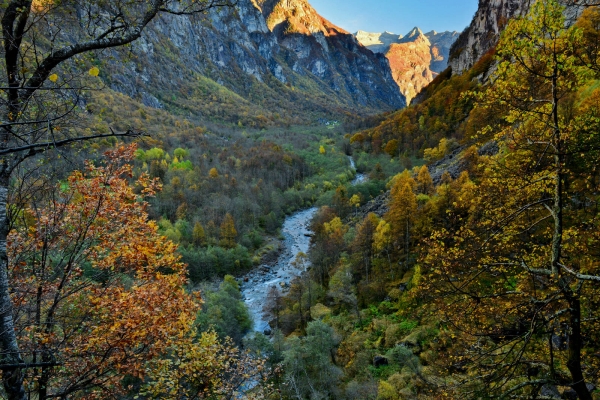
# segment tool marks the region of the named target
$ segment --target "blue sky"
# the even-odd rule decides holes
[[[425,32],[432,30],[440,31],[453,30],[460,32],[469,24],[477,8],[478,0],[309,0],[310,4],[324,17],[342,28],[353,33],[360,29],[371,32],[380,32],[387,31],[404,35],[417,25]]]

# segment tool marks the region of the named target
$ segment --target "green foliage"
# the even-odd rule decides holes
[[[216,276],[222,276],[226,274],[234,274],[239,275],[249,270],[253,266],[251,256],[247,248],[239,245],[231,249],[226,249],[219,247],[210,246],[206,249],[191,247],[180,247],[180,251],[183,261],[188,264],[189,274],[191,281],[198,283]]]
[[[286,349],[283,354],[283,362],[285,373],[284,379],[287,383],[286,388],[288,395],[303,398],[339,398],[339,380],[342,374],[341,370],[335,366],[332,360],[338,343],[337,336],[331,327],[321,321],[313,321],[307,325],[307,336],[302,338],[294,337],[286,340]]]
[[[194,168],[192,162],[189,160],[183,160],[185,161],[173,162],[170,167],[174,170],[183,170],[192,171]]]
[[[248,310],[243,301],[239,286],[232,275],[226,275],[224,280],[215,292],[207,288],[203,291],[204,303],[197,322],[200,330],[204,332],[213,330],[223,339],[227,337],[233,339],[235,343],[241,344],[243,336],[252,328],[252,319]]]

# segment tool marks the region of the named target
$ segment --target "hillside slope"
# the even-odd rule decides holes
[[[374,55],[356,42],[351,35],[325,21],[306,3],[305,16],[321,23],[320,29],[309,29],[302,33],[290,33],[281,27],[287,24],[301,27],[289,13],[276,23],[272,22],[274,14],[266,12],[269,6],[249,0],[240,0],[235,7],[214,8],[205,17],[165,16],[155,21],[128,54],[112,53],[127,62],[107,65],[106,80],[110,87],[141,101],[146,105],[186,115],[247,126],[263,127],[267,125],[313,122],[322,117],[334,117],[349,113],[369,114],[403,107],[405,102],[392,78],[388,63],[384,57]],[[305,5],[301,2],[285,2],[296,9]]]

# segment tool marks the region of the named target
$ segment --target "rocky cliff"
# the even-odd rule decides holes
[[[431,31],[425,34],[431,44],[431,51],[432,59],[430,68],[433,72],[440,73],[447,68],[451,47],[458,37],[459,33],[455,31],[449,31],[441,32]]]
[[[435,76],[446,68],[451,45],[458,36],[457,32],[439,32],[434,31],[424,34],[419,28],[415,27],[406,36],[398,35],[389,32],[379,33],[371,33],[363,31],[359,31],[354,35],[360,43],[374,52],[384,54],[389,61],[394,79],[407,99],[408,103],[426,86],[433,80]]]
[[[392,43],[386,53],[386,56],[390,62],[394,79],[400,88],[401,92],[405,95],[409,103],[427,84],[433,80],[434,75],[430,68],[432,59],[431,52],[431,44],[421,31],[416,28],[408,35],[399,41],[401,43]]]
[[[461,74],[466,70],[471,68],[477,61],[482,56],[495,47],[499,39],[500,34],[510,19],[520,15],[524,15],[533,3],[533,0],[479,0],[479,5],[475,15],[471,23],[460,35],[451,48],[451,54],[449,63],[452,68],[453,73]]]
[[[107,82],[110,87],[140,100],[148,106],[167,109],[192,116],[198,115],[215,120],[225,120],[243,125],[290,123],[311,122],[325,114],[333,116],[347,112],[366,114],[401,108],[406,103],[393,79],[387,58],[374,54],[359,44],[353,36],[323,19],[303,0],[270,1],[252,0],[238,0],[236,7],[215,8],[202,16],[179,16],[165,15],[155,20],[126,56],[115,51],[113,56],[124,58],[126,62],[107,65]]]
[[[405,101],[399,93],[392,77],[388,62],[385,57],[371,52],[359,43],[354,36],[320,16],[306,0],[263,0],[257,0],[266,19],[268,27],[276,36],[281,47],[289,51],[294,58],[292,69],[297,72],[307,71],[322,80],[332,89],[339,93],[347,93],[359,104],[365,106],[378,104],[382,102],[397,108],[405,105]]]
[[[484,55],[495,47],[499,41],[500,35],[510,19],[525,15],[536,0],[479,0],[479,5],[471,23],[460,35],[450,50],[450,60],[449,64],[452,68],[453,73],[460,74],[469,69]],[[574,22],[586,6],[597,3],[592,0],[559,0],[565,7],[565,15],[569,24]]]

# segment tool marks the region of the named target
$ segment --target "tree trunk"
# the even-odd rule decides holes
[[[21,356],[17,341],[14,325],[13,316],[13,306],[10,294],[10,286],[8,272],[7,241],[7,237],[9,230],[9,223],[7,214],[8,190],[9,174],[3,171],[0,175],[0,347],[3,364],[23,364],[23,360]],[[7,369],[3,370],[2,378],[5,391],[9,400],[26,400],[26,395],[23,384],[23,373],[22,369],[17,367],[13,369]],[[2,166],[6,169],[6,164]]]
[[[571,386],[576,392],[580,400],[592,400],[592,396],[587,389],[581,366],[581,352],[583,344],[581,333],[581,307],[579,299],[574,296],[569,296],[568,299],[571,310],[570,324],[571,332],[569,336],[568,347],[568,354],[567,367],[570,371],[573,382]]]

